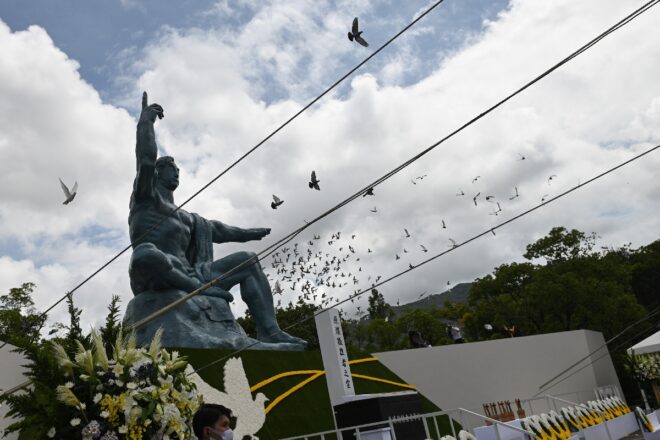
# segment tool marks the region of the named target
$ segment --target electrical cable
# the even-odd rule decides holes
[[[413,157],[346,199],[323,213],[304,225],[257,254],[252,258],[245,261],[219,277],[205,284],[192,292],[137,322],[130,327],[134,329],[160,316],[180,304],[190,299],[206,289],[221,281],[249,264],[254,264],[259,261],[262,255],[268,256],[277,248],[287,243],[313,224],[341,208],[362,195],[369,190],[388,179],[428,153],[442,143],[455,135],[486,115],[493,111],[523,91],[600,41],[606,36],[617,30],[660,2],[660,0],[651,0],[606,30],[555,65],[491,107]]]
[[[258,255],[265,253],[269,248],[276,248],[289,241],[316,222],[349,203],[361,195],[388,179],[414,162],[444,142],[505,103],[552,72],[587,50],[613,32],[619,29],[658,3],[660,0],[651,0],[627,16],[567,57],[516,91],[449,134],[439,141],[433,144],[396,168],[362,189],[350,197],[319,216],[311,222],[296,230],[273,245],[224,274],[151,315],[129,327],[134,329],[167,312],[172,308],[196,295],[249,264],[254,264],[259,261]],[[71,291],[45,312],[46,313],[74,291]],[[491,228],[480,236],[492,231],[497,228]],[[425,15],[423,13],[418,19]],[[111,262],[119,256],[113,258]],[[100,268],[94,275],[101,270]],[[81,283],[76,289],[82,285]]]
[[[538,392],[532,397],[536,397],[551,388],[566,380],[604,357],[611,353],[607,351],[602,355],[586,364],[577,370],[573,372],[567,376],[552,384],[545,387],[545,389]],[[643,334],[650,330],[646,328],[641,331],[636,333],[632,336],[622,341],[616,346],[611,351],[616,351],[632,341]],[[593,355],[597,351],[603,347],[599,347],[599,348],[590,353],[589,356]],[[648,314],[646,318],[650,318],[652,314]],[[656,331],[656,328],[652,326],[652,330]]]
[[[590,353],[565,369],[555,376],[538,387],[540,389],[544,388],[547,385],[570,370],[578,365],[583,361],[589,358],[593,353]],[[629,329],[648,319],[648,317],[645,317],[640,320],[632,324],[625,328],[620,332],[605,342],[598,348],[594,351],[597,351],[605,347],[611,342],[615,340],[625,333]],[[658,308],[652,312],[652,315],[659,314],[660,312],[660,308]]]
[[[43,312],[39,316],[40,318],[44,316],[63,301],[68,295],[72,294],[103,270],[112,263],[130,248],[140,242],[147,234],[156,229],[171,216],[216,181],[223,176],[243,160],[313,105],[384,49],[434,9],[441,4],[444,0],[438,0],[401,30],[339,79],[314,99],[306,105],[263,139],[240,157],[215,177],[169,213],[159,222],[155,224],[149,229],[114,256]],[[0,348],[2,348],[7,344],[5,342]]]
[[[311,319],[328,310],[336,307],[342,304],[376,288],[420,267],[485,235],[491,234],[495,230],[500,228],[535,211],[540,208],[561,198],[584,186],[589,184],[634,161],[660,148],[660,144],[641,153],[569,189],[521,213],[460,243],[455,244],[449,249],[426,259],[421,262],[378,283],[374,283],[370,287],[356,293],[339,302],[317,312],[281,330],[286,331]],[[261,342],[255,342],[209,363],[193,371],[196,373],[220,362],[260,343]],[[655,313],[660,313],[660,308],[654,312]]]

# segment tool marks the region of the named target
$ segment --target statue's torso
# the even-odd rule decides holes
[[[158,249],[181,260],[186,261],[186,250],[190,243],[194,222],[192,215],[181,209],[173,214],[169,215],[177,206],[163,199],[156,193],[153,198],[135,203],[129,214],[129,232],[131,241],[134,242],[146,234],[140,241],[153,243]]]

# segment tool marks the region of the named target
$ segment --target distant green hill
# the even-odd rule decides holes
[[[393,310],[397,315],[408,309],[421,309],[430,308],[431,306],[442,307],[446,301],[456,302],[460,303],[467,304],[469,296],[469,291],[473,283],[469,282],[467,283],[460,283],[448,290],[439,294],[432,294],[416,301],[398,306],[393,306]]]
[[[258,435],[261,440],[274,440],[291,436],[309,434],[333,429],[333,421],[325,376],[320,376],[284,399],[268,413],[265,424]],[[322,370],[323,366],[320,351],[292,352],[262,351],[248,350],[240,353],[249,383],[253,386],[273,376],[290,371],[305,370]],[[269,403],[310,376],[309,374],[283,377],[252,393],[263,392],[269,399]],[[379,362],[375,361],[356,364],[351,366],[352,373],[402,383],[401,379]],[[179,353],[186,356],[193,367],[199,368],[216,359],[233,354],[229,351],[196,349],[179,349]],[[368,380],[354,376],[354,383],[357,394],[371,394],[406,391],[406,389],[392,384]],[[223,391],[223,361],[218,365],[203,370],[199,373],[204,381]],[[439,410],[434,404],[422,396],[422,409],[424,413],[433,412]],[[448,419],[444,416],[437,420],[443,435],[451,434]],[[353,360],[373,357],[367,353],[349,353],[349,359]],[[325,436],[329,440],[331,436]]]

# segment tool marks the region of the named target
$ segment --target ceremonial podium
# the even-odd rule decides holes
[[[338,428],[354,426],[383,421],[392,418],[422,414],[421,401],[420,395],[415,390],[397,393],[362,395],[355,399],[339,405],[334,406],[335,417]],[[409,421],[393,423],[396,439],[417,440],[422,440],[426,439],[423,423],[421,419]],[[389,427],[388,422],[381,424],[360,429],[361,433]],[[356,439],[355,431],[342,431],[342,440],[352,440]]]

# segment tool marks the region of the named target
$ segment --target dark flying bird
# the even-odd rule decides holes
[[[423,245],[420,244],[420,246],[423,252],[428,252],[427,248]]]
[[[65,205],[69,204],[75,197],[77,193],[78,184],[75,182],[73,187],[71,191],[70,192],[68,188],[62,181],[60,177],[59,179],[61,186],[66,198],[64,202],[62,203]]]
[[[407,229],[405,228],[404,227],[404,231],[406,235],[405,236],[406,238],[410,238],[411,236]]]
[[[375,213],[377,212],[377,208],[375,205],[373,209],[370,209],[371,212]]]
[[[363,195],[363,197],[368,196],[366,195],[374,196],[374,191],[373,187],[369,187]]]
[[[276,195],[273,194],[273,201],[271,204],[271,208],[273,209],[277,209],[277,207],[281,205],[284,201],[279,199]]]
[[[476,201],[477,197],[481,194],[480,193],[479,191],[473,198],[473,203],[474,201],[475,206],[477,206],[477,199]]]
[[[476,176],[472,181],[472,183],[474,183],[482,176]]]
[[[465,194],[462,189],[458,189],[460,190],[460,193],[456,194],[456,196],[464,196]]]
[[[521,161],[526,159],[525,156],[519,153],[517,154],[521,157],[517,160]]]
[[[515,195],[509,198],[509,200],[512,200],[518,197],[519,197],[519,195],[517,187],[514,187],[515,191]]]
[[[548,180],[548,184],[550,187],[550,183],[553,179],[553,178],[557,177],[557,175],[552,175],[550,176],[549,176]]]
[[[442,228],[445,229],[446,229],[445,221],[443,220],[441,220],[442,224]]]
[[[491,201],[492,198],[493,200],[494,196],[490,195],[488,196],[486,196],[486,201]]]
[[[411,178],[411,182],[414,186],[415,185],[417,184],[414,179]]]
[[[546,196],[547,197],[549,196],[549,194],[546,194],[542,197],[541,202],[541,203],[545,203]]]
[[[364,31],[359,31],[358,20],[356,16],[353,21],[352,26],[351,32],[348,32],[348,39],[351,41],[355,40],[357,42],[361,45],[365,47],[368,47],[368,43],[361,37],[362,32]]]
[[[309,183],[308,184],[310,189],[313,189],[320,190],[320,188],[318,184],[320,183],[320,180],[317,180],[317,179],[315,171],[312,171],[311,175],[311,179]]]

